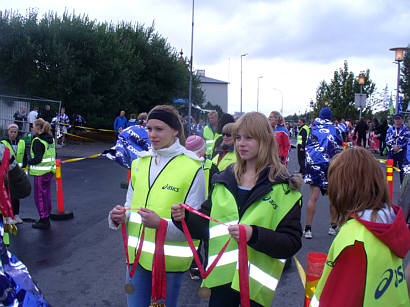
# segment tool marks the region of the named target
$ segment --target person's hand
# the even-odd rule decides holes
[[[180,222],[184,217],[185,219],[185,208],[184,208],[178,204],[173,204],[171,208],[171,212],[172,216],[175,221]]]
[[[110,215],[112,220],[117,226],[125,222],[126,218],[126,210],[123,206],[117,205],[111,210]]]
[[[124,130],[121,128],[119,128],[118,131],[120,133]]]
[[[301,146],[300,151],[304,151],[304,148],[302,147]]]
[[[393,151],[397,152],[400,148],[398,145],[393,145],[392,150],[393,148]]]
[[[161,218],[159,216],[155,211],[145,208],[140,208],[138,212],[140,215],[142,219],[142,224],[146,227],[150,228],[159,229],[160,223]]]
[[[234,240],[235,239],[238,243],[239,241],[239,224],[235,225],[231,225],[228,227],[228,231]],[[240,224],[244,226],[245,226],[246,232],[246,241],[248,242],[252,236],[253,230],[254,229],[250,226],[245,224]]]

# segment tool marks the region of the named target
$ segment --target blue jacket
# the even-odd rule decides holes
[[[114,130],[117,131],[121,128],[123,129],[127,128],[127,121],[126,117],[117,116],[114,122]]]
[[[306,171],[305,182],[311,184],[325,188],[327,188],[327,171],[331,160],[336,154],[342,150],[343,142],[340,130],[335,127],[331,121],[316,118],[311,128],[306,147]]]
[[[394,153],[392,149],[393,145],[399,145],[402,149],[403,151],[407,151],[407,147],[408,139],[410,136],[410,132],[408,128],[403,124],[402,124],[398,130],[394,125],[388,129],[386,137],[386,145],[389,151],[389,156],[390,156]]]

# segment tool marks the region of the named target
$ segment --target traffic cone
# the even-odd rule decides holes
[[[57,212],[52,212],[49,217],[53,220],[65,220],[73,218],[73,212],[69,211],[65,211],[64,206],[63,193],[62,186],[61,165],[61,161],[60,159],[56,159],[56,184],[57,200],[58,208]]]
[[[319,280],[322,274],[325,263],[326,263],[327,255],[323,253],[309,253],[307,256],[306,277],[305,296],[305,301],[304,306],[309,307],[312,298]]]

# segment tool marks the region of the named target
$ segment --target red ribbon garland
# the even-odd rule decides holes
[[[155,239],[155,250],[153,259],[152,270],[152,292],[151,297],[153,302],[157,302],[162,299],[165,301],[166,297],[166,272],[165,263],[164,246],[167,229],[168,222],[161,218],[159,228],[156,232]]]
[[[138,247],[137,253],[135,257],[134,262],[131,269],[130,266],[128,248],[127,238],[126,223],[122,223],[121,228],[122,228],[122,232],[123,242],[125,252],[127,261],[129,276],[131,280],[133,276],[138,265],[141,253],[144,240],[145,230],[145,226],[143,226],[143,227]]]
[[[8,189],[6,189],[4,182],[4,174],[8,180],[9,176],[9,169],[10,155],[10,151],[6,146],[5,148],[2,160],[0,167],[0,208],[1,212],[4,217],[10,217],[14,219],[14,214],[12,208],[10,193],[10,181],[8,184]]]
[[[238,247],[239,251],[238,256],[239,278],[240,293],[241,303],[241,307],[250,307],[249,279],[247,250],[246,229],[244,225],[239,224],[239,240]],[[192,252],[194,256],[195,261],[203,279],[205,279],[212,271],[222,256],[226,249],[231,239],[230,237],[206,272],[204,271],[197,252],[193,243],[193,241],[186,224],[185,219],[182,219],[181,222],[183,230]],[[200,212],[185,204],[180,204],[182,207],[191,212],[209,220],[211,220],[219,224],[229,226]]]

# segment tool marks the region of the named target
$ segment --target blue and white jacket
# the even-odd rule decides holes
[[[307,173],[305,177],[305,183],[314,184],[323,187],[327,187],[327,171],[331,159],[339,152],[343,149],[343,142],[340,130],[336,128],[330,120],[323,120],[319,118],[316,118],[311,128],[306,147],[306,161]]]
[[[394,125],[388,129],[386,137],[386,145],[389,151],[389,156],[393,154],[393,152],[392,148],[395,144],[401,147],[401,149],[406,151],[407,149],[408,140],[410,135],[410,131],[403,123],[398,130],[395,125]]]

